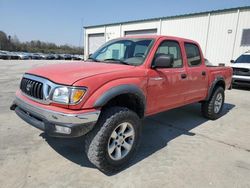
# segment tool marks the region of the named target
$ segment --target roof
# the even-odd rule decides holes
[[[163,37],[168,39],[171,40],[176,40],[188,42],[196,43],[195,41],[188,39],[174,36],[166,35],[138,35],[134,36],[124,36],[117,38],[120,39],[125,39],[130,38],[134,39],[132,38],[139,39],[137,38],[144,39],[154,39],[158,40],[158,39]]]
[[[133,35],[129,36],[123,36],[118,38],[131,38],[134,39],[132,38],[138,39],[136,38],[147,39],[157,39],[163,36],[160,35]]]
[[[140,22],[153,21],[163,19],[169,19],[185,17],[191,16],[195,16],[207,14],[227,12],[241,10],[246,10],[250,9],[250,6],[244,6],[242,7],[238,7],[226,9],[213,10],[211,11],[201,12],[185,14],[172,16],[160,17],[145,19],[129,21],[122,22],[118,22],[103,24],[96,25],[84,26],[85,29],[90,28],[106,26],[109,26],[123,24],[133,23]]]

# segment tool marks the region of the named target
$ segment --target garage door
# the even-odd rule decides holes
[[[95,52],[99,47],[105,43],[105,40],[104,33],[100,33],[98,34],[89,34],[88,37],[88,45],[89,43],[88,47],[89,45],[88,50],[89,54],[91,54]]]
[[[125,36],[140,35],[152,35],[157,34],[157,29],[149,29],[145,30],[139,30],[125,31]]]

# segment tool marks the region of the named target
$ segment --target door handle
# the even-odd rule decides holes
[[[203,70],[201,74],[203,75],[201,76],[203,76],[207,75],[206,74],[205,70],[204,72]]]
[[[161,77],[152,77],[154,78],[150,78],[150,80],[159,81],[164,79]]]
[[[187,74],[183,74],[185,73],[181,74],[181,78],[183,79],[187,78]]]

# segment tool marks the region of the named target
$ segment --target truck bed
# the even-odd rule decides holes
[[[207,66],[208,73],[209,71],[210,73],[210,78],[208,79],[213,80],[219,76],[223,77],[225,81],[226,85],[225,86],[226,89],[230,88],[231,84],[231,79],[233,71],[231,67],[227,66]],[[211,81],[210,83],[212,84]]]

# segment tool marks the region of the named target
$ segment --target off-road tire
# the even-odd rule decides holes
[[[209,100],[207,101],[202,102],[201,109],[202,115],[206,118],[213,120],[214,120],[218,119],[221,115],[222,110],[223,110],[225,96],[224,91],[225,90],[221,87],[217,87],[212,94]],[[222,95],[222,104],[219,111],[216,114],[214,107],[216,99],[216,98],[219,93]]]
[[[99,118],[94,128],[91,132],[86,135],[85,142],[85,151],[90,162],[94,164],[97,168],[106,173],[112,173],[117,172],[124,168],[129,163],[131,158],[138,148],[141,132],[141,120],[136,113],[124,107],[109,107],[111,108],[104,109]],[[124,122],[129,122],[133,126],[135,133],[134,141],[130,151],[123,159],[117,161],[117,160],[112,160],[108,153],[108,142],[112,132],[117,126]]]

